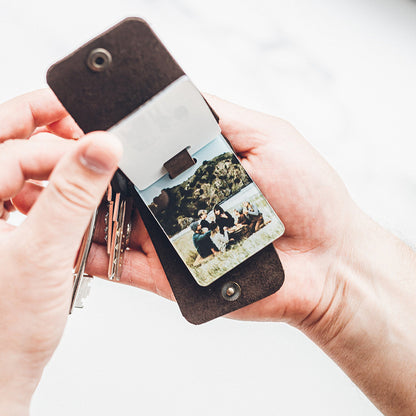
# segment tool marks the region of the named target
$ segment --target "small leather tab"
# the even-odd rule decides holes
[[[163,165],[168,172],[171,179],[174,179],[186,170],[194,165],[195,161],[189,153],[188,149],[186,148],[170,159]]]

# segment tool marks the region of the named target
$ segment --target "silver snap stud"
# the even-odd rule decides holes
[[[87,64],[90,69],[95,72],[101,72],[107,69],[111,65],[112,61],[112,57],[111,53],[107,50],[103,48],[97,48],[92,50],[89,55],[87,59]]]
[[[230,287],[228,288],[227,288],[226,292],[227,296],[231,297],[232,296],[234,295],[235,291],[234,287]]]
[[[222,296],[225,300],[230,301],[234,301],[238,299],[240,297],[241,293],[241,287],[235,282],[227,282],[222,286],[221,293]]]

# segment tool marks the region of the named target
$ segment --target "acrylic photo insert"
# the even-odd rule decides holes
[[[220,135],[193,155],[197,163],[174,179],[170,179],[169,175],[164,176],[152,185],[139,193],[155,217],[199,285],[207,286],[281,236],[284,231],[284,226],[265,198],[246,172],[224,138]]]

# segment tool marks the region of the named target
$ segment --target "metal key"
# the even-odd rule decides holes
[[[112,181],[113,185],[109,185],[106,193],[107,211],[105,218],[105,237],[107,245],[107,253],[109,254],[108,277],[111,280],[120,280],[121,276],[124,252],[128,249],[129,241],[131,230],[131,216],[133,204],[132,198],[128,196],[126,183],[122,176],[116,174]],[[84,235],[79,251],[76,263],[74,269],[73,293],[71,303],[70,314],[74,307],[80,308],[84,307],[85,300],[89,293],[93,276],[84,273],[91,246],[98,214],[98,208],[94,213],[88,228]]]
[[[121,276],[124,253],[128,248],[131,230],[131,223],[132,201],[131,197],[126,197],[120,192],[114,192],[113,188],[110,188],[107,195],[108,205],[108,213],[106,217],[106,228],[107,250],[109,255],[108,276],[109,280],[120,280]]]
[[[84,305],[85,299],[89,294],[92,277],[84,273],[90,249],[95,228],[98,210],[96,208],[89,225],[83,237],[74,269],[73,278],[74,276],[73,285],[73,290],[70,309],[69,313],[72,313],[73,307],[82,308]]]

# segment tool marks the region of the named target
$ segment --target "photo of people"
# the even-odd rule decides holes
[[[196,164],[174,179],[166,175],[145,190],[139,192],[142,197],[199,285],[207,286],[282,235],[284,231],[284,226],[257,187],[248,175],[221,135],[193,155]]]

